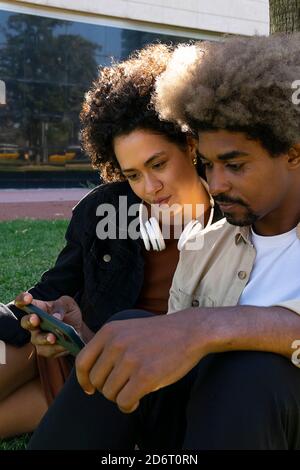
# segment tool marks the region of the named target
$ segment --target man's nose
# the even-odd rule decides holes
[[[231,184],[227,177],[225,172],[221,169],[214,169],[208,174],[207,175],[207,179],[209,187],[209,191],[214,198],[220,194],[227,193],[231,188]]]

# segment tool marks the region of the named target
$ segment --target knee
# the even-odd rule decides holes
[[[299,448],[300,436],[300,371],[287,359],[276,354],[259,352],[240,351],[208,355],[195,369],[195,380],[189,399],[187,409],[187,428],[185,446],[189,448],[198,448],[200,442],[203,449],[274,449]]]
[[[266,387],[272,389],[280,389],[284,383],[286,386],[291,380],[300,387],[300,371],[286,358],[277,354],[267,352],[245,351],[238,351],[222,354],[220,361],[220,373],[229,378],[232,383],[238,383],[239,387],[260,386]]]
[[[237,351],[228,353],[214,354],[204,372],[199,368],[199,372],[197,382],[201,383],[204,376],[208,381],[210,387],[217,387],[222,396],[227,395],[233,397],[244,397],[246,403],[253,401],[262,403],[271,400],[284,403],[290,402],[292,397],[300,397],[300,370],[295,367],[289,360],[277,354],[262,352]]]

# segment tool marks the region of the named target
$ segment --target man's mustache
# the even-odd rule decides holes
[[[223,204],[221,203],[232,204],[237,204],[241,205],[245,207],[248,207],[246,203],[240,199],[234,199],[224,195],[219,195],[213,198],[216,203]]]

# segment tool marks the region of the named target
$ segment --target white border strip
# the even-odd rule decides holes
[[[121,28],[131,30],[170,35],[197,39],[220,40],[222,36],[217,34],[185,29],[186,30],[176,28],[146,25],[137,21],[129,20],[120,20],[98,15],[93,15],[86,13],[81,13],[61,11],[56,8],[46,7],[44,8],[39,5],[35,7],[22,5],[16,3],[12,4],[4,1],[0,1],[0,10],[4,10],[10,12],[22,13],[45,17],[84,23]]]

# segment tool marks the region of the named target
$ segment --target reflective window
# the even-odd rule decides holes
[[[6,106],[0,106],[0,188],[11,187],[61,186],[65,187],[100,182],[97,173],[91,170],[87,156],[81,151],[79,139],[79,114],[84,94],[97,74],[98,65],[110,65],[112,57],[117,60],[126,58],[132,51],[157,40],[169,43],[185,42],[187,38],[117,28],[8,12],[0,10],[0,79],[6,83]]]

